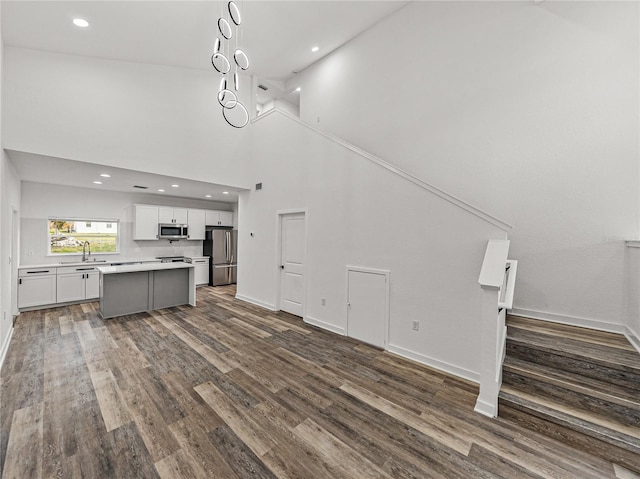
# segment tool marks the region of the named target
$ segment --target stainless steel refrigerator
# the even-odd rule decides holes
[[[237,230],[207,227],[206,234],[206,238],[203,243],[203,255],[210,257],[209,270],[209,285],[214,286],[232,284],[236,284],[237,260]]]

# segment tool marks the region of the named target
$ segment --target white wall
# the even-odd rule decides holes
[[[0,365],[1,365],[8,347],[8,342],[12,328],[13,313],[17,311],[17,289],[16,280],[17,257],[12,257],[12,219],[14,210],[20,211],[20,183],[15,169],[5,151],[1,148],[0,167]],[[4,88],[4,45],[2,41],[0,28],[0,93]],[[4,118],[0,117],[0,147],[4,147],[4,129],[6,125]],[[2,102],[0,98],[0,111],[2,111]],[[19,240],[16,233],[14,240]]]
[[[136,203],[203,209],[232,211],[234,204],[228,203],[181,199],[148,194],[116,192],[29,182],[22,182],[21,224],[21,250],[20,265],[55,263],[62,260],[69,261],[77,256],[47,256],[48,236],[48,217],[68,218],[115,219],[120,220],[120,253],[116,255],[99,255],[99,259],[109,259],[174,255],[197,256],[202,254],[202,241],[179,240],[169,244],[169,240],[145,241],[133,241],[133,212],[131,206]]]
[[[24,49],[7,47],[5,62],[5,148],[14,150],[240,187],[244,186],[242,154],[243,140],[246,130],[230,128],[223,119],[216,97],[219,76],[215,71],[193,70],[145,64],[128,63]],[[250,77],[241,77],[241,92],[248,96],[250,89]],[[244,98],[245,105],[251,104]]]
[[[15,263],[11,257],[11,241],[12,233],[11,222],[13,209],[20,206],[19,188],[20,184],[12,164],[3,149],[0,160],[0,182],[1,186],[0,201],[0,325],[0,365],[8,346],[7,342],[12,326],[13,315],[12,292],[12,274]],[[16,200],[15,196],[16,190],[18,193]]]
[[[515,301],[516,309],[554,314],[557,319],[574,320],[614,327],[623,323],[627,313],[627,288],[624,282],[625,254],[624,239],[638,237],[639,223],[638,2],[470,2],[413,2],[297,76],[294,82],[302,87],[301,119],[335,134],[511,224],[511,257],[520,260]]]
[[[277,303],[279,266],[277,256],[277,211],[298,208],[307,209],[306,319],[339,332],[346,329],[346,264],[390,270],[390,346],[393,350],[469,378],[477,379],[480,335],[481,291],[477,281],[487,240],[505,238],[503,231],[395,175],[279,112],[273,112],[251,125],[251,143],[257,154],[252,156],[250,183],[263,183],[262,191],[242,192],[239,203],[239,249],[238,296],[273,308]],[[411,330],[413,319],[422,322],[418,333]],[[326,306],[321,306],[321,298],[326,298]]]

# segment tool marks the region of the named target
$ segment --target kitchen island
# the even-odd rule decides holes
[[[100,312],[102,317],[106,319],[129,314],[148,311],[186,304],[196,306],[196,294],[194,264],[180,262],[178,263],[155,263],[117,266],[104,266],[96,268],[99,272],[100,292]]]

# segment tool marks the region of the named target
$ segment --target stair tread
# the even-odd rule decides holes
[[[529,345],[539,349],[549,351],[561,356],[570,356],[588,362],[595,362],[606,365],[614,369],[624,369],[640,373],[640,354],[636,351],[610,347],[579,340],[550,335],[543,333],[510,326],[507,332],[507,341]]]
[[[633,346],[623,334],[616,333],[597,330],[547,321],[531,319],[526,317],[509,315],[507,318],[507,325],[509,326],[559,337],[572,339],[594,344],[611,347],[628,351],[637,352]]]
[[[551,421],[625,449],[640,454],[640,428],[627,426],[599,417],[589,414],[570,406],[551,400],[539,397],[505,386],[500,393],[500,399],[520,406],[530,411],[534,411]]]
[[[600,380],[558,369],[512,357],[506,356],[503,370],[525,375],[532,378],[574,391],[578,393],[598,398],[627,407],[640,410],[640,389],[635,390]]]

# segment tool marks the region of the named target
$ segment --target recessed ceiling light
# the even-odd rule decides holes
[[[100,174],[100,176],[106,178],[110,178],[111,176],[110,174],[102,173],[104,174]]]
[[[301,87],[297,87],[295,91],[298,92],[302,91],[301,90]]]
[[[166,190],[162,189],[159,189],[156,191],[160,192],[164,192]]]
[[[100,181],[93,181],[94,184],[98,184],[99,185],[103,183]]]
[[[222,192],[224,195],[228,195],[230,193],[228,191],[224,191]]]
[[[319,48],[318,46],[313,46],[315,47],[312,47],[311,51],[315,53],[316,52],[320,49]]]
[[[89,26],[89,22],[84,19],[80,18],[76,18],[72,20],[74,24],[75,25],[79,27],[85,28]]]
[[[204,196],[207,198],[211,198],[212,196],[208,194]]]
[[[171,187],[176,188],[180,187],[179,186],[178,184],[172,184]]]

